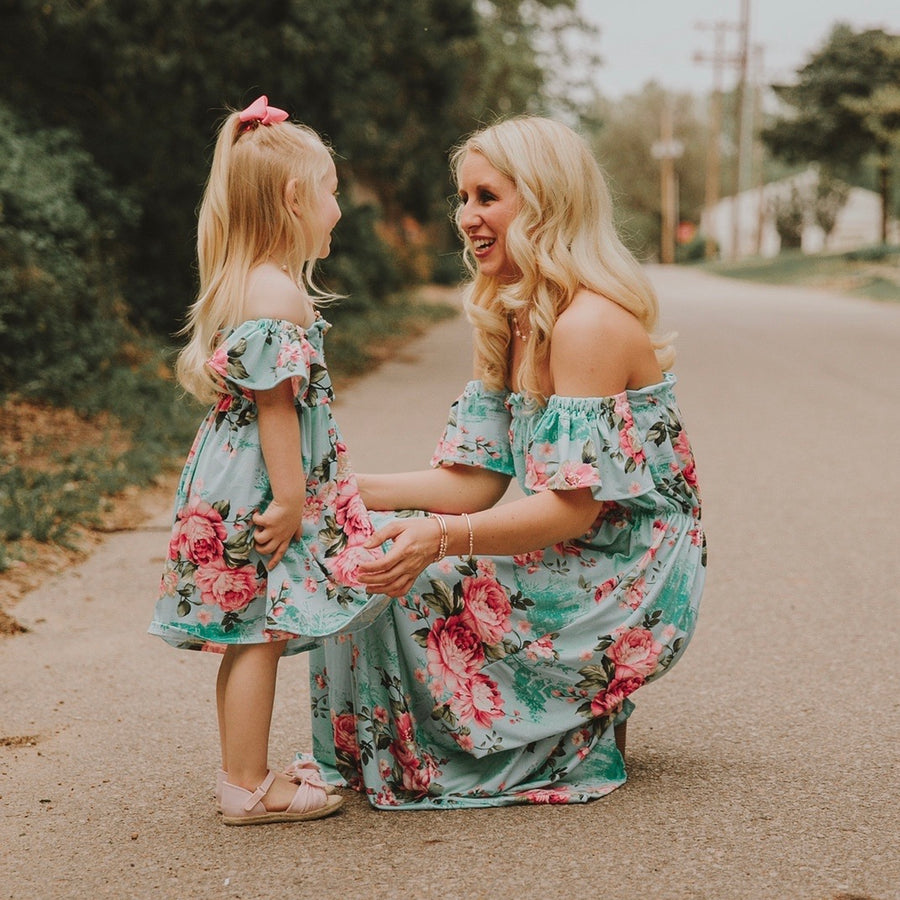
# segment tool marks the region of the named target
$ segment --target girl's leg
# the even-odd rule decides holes
[[[222,763],[221,767],[224,772],[228,771],[226,751],[226,725],[224,707],[226,690],[234,656],[232,646],[224,652],[219,668],[216,685],[217,717],[221,751]]]
[[[226,658],[223,662],[224,674],[217,683],[217,695],[221,684],[221,729],[223,740],[223,767],[227,771],[229,783],[254,792],[268,772],[268,745],[275,690],[277,667],[284,648],[283,641],[258,644],[230,646],[226,651]],[[270,810],[286,809],[293,798],[298,787],[285,776],[279,775],[265,796],[263,803]]]

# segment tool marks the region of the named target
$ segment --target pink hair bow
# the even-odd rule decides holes
[[[278,108],[268,106],[268,100],[266,95],[262,95],[239,114],[240,122],[242,123],[241,130],[253,128],[258,124],[269,125],[285,121],[290,116],[287,112]]]

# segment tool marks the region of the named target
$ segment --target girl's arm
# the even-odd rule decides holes
[[[586,533],[598,515],[601,503],[593,499],[589,488],[567,491],[545,491],[496,507],[470,515],[468,523],[463,515],[444,515],[447,532],[446,555],[467,557],[470,551],[469,522],[472,530],[471,544],[473,554],[510,556],[543,548]],[[389,538],[394,541],[391,550],[383,556],[359,565],[359,578],[369,592],[400,596],[408,592],[416,578],[428,564],[436,560],[441,534],[438,518],[397,519],[375,533],[365,546],[373,548]]]
[[[358,474],[357,478],[361,496],[368,509],[379,510],[419,509],[434,512],[458,513],[486,509],[498,502],[507,489],[510,478],[503,474],[465,465],[452,465],[429,470],[390,474]]]
[[[292,539],[301,536],[305,494],[305,478],[302,463],[299,422],[293,399],[291,382],[287,380],[272,389],[256,392],[255,397],[257,407],[260,442],[274,498],[265,511],[254,515],[252,521],[256,527],[255,542],[258,553],[271,556],[266,566],[270,571],[279,563]]]

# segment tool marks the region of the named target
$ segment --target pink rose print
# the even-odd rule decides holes
[[[618,584],[619,578],[612,578],[605,581],[596,589],[594,599],[597,604],[601,603],[614,591]]]
[[[536,491],[546,489],[548,483],[547,464],[537,462],[531,454],[526,455],[526,467],[525,484],[527,488]]]
[[[307,340],[301,339],[300,341],[282,340],[276,362],[276,368],[284,368],[297,369],[301,364],[307,369],[313,354],[313,349]]]
[[[524,792],[522,794],[530,803],[537,804],[564,804],[569,802],[570,798],[569,789],[565,786],[555,789],[536,789]]]
[[[419,754],[415,738],[413,723],[409,712],[398,714],[394,720],[396,737],[389,748],[401,770],[401,783],[405,790],[419,795],[426,794],[433,779],[440,774],[433,758],[427,753]]]
[[[332,711],[331,718],[334,736],[335,749],[354,760],[360,760],[360,752],[358,743],[355,717],[352,713],[336,714]]]
[[[496,576],[496,564],[492,559],[480,558],[476,562],[476,569],[479,574],[484,576],[491,577]]]
[[[474,748],[474,742],[471,734],[450,732],[450,735],[456,742],[459,747],[465,752],[471,752]]]
[[[336,504],[336,522],[348,536],[367,537],[375,533],[366,508],[361,498],[355,477],[351,477],[345,481],[339,483]]]
[[[525,650],[526,658],[535,661],[539,659],[552,659],[554,651],[553,643],[550,637],[545,635],[537,640],[531,642]]]
[[[484,661],[484,652],[481,641],[475,633],[462,622],[460,616],[452,616],[446,619],[438,618],[428,635],[426,654],[428,662],[428,672],[435,680],[432,690],[437,697],[442,689],[455,693],[480,669]]]
[[[524,567],[529,574],[532,574],[538,570],[540,562],[544,559],[544,550],[538,550],[532,551],[522,554],[515,555],[513,558],[514,563],[520,567]]]
[[[375,555],[374,551],[366,549],[361,545],[347,546],[336,556],[326,561],[328,567],[335,579],[341,584],[348,587],[360,587],[361,583],[358,578],[358,568],[361,562],[370,560]]]
[[[605,689],[600,690],[593,698],[591,704],[591,712],[593,716],[601,716],[617,709],[625,698],[639,688],[645,682],[643,676],[635,676],[622,678],[616,677],[611,680]]]
[[[607,657],[616,665],[615,680],[633,677],[640,677],[642,681],[653,672],[656,667],[658,658],[663,648],[655,639],[651,631],[640,628],[634,628],[621,635],[607,650]]]
[[[635,610],[639,608],[644,599],[646,587],[646,581],[642,576],[632,581],[626,588],[624,594],[624,605],[631,609]]]
[[[482,576],[476,577],[465,577],[462,582],[462,590],[464,607],[459,617],[463,624],[470,629],[485,643],[489,645],[498,644],[506,633],[512,630],[510,618],[512,608],[505,590],[496,580]]]
[[[255,566],[248,565],[237,568],[229,568],[221,558],[211,561],[208,565],[199,567],[194,575],[197,587],[201,592],[201,599],[204,604],[219,606],[224,612],[232,612],[246,607],[260,592],[261,587],[257,580]]]
[[[219,347],[207,362],[208,366],[224,378],[227,374],[227,352],[224,347]]]
[[[178,573],[172,570],[167,570],[161,578],[160,587],[160,593],[169,596],[174,596],[178,586],[179,578]]]
[[[197,566],[207,564],[222,557],[227,532],[220,514],[207,502],[197,497],[193,497],[187,506],[178,512],[168,551],[170,559],[186,558]]]
[[[502,698],[495,683],[482,673],[477,673],[467,683],[463,684],[450,700],[449,706],[463,724],[474,723],[485,729],[490,728],[492,720],[503,717]]]
[[[636,431],[631,408],[626,395],[623,393],[616,396],[615,412],[621,419],[622,424],[619,430],[620,448],[624,454],[639,464],[644,463],[646,459],[642,445]]]
[[[571,460],[565,460],[560,465],[555,474],[549,479],[547,486],[552,489],[573,488],[597,485],[600,481],[599,476],[593,466],[588,463],[577,463]]]

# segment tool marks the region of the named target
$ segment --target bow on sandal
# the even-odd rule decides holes
[[[222,785],[221,803],[224,825],[246,825],[280,823],[292,823],[322,818],[335,812],[343,802],[341,797],[327,794],[325,783],[318,772],[306,769],[292,779],[299,785],[289,806],[285,810],[269,811],[262,800],[276,778],[276,773],[270,770],[258,788],[252,792],[226,782]]]
[[[316,786],[322,786],[327,794],[334,794],[338,788],[325,782],[318,765],[312,757],[307,755],[302,755],[293,761],[283,774],[296,783],[300,784],[300,774],[306,772],[311,772],[320,775],[321,785],[317,784]],[[218,813],[222,813],[222,789],[227,780],[227,773],[221,769],[217,772],[215,790],[215,799]]]

